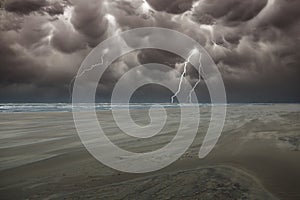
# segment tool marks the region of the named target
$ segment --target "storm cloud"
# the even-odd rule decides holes
[[[229,102],[300,102],[300,40],[299,36],[300,28],[300,2],[296,0],[151,0],[31,0],[2,0],[0,14],[0,102],[61,102],[70,100],[69,88],[71,81],[76,74],[82,61],[92,49],[107,38],[121,31],[139,27],[147,27],[151,26],[169,28],[183,33],[191,37],[201,44],[214,60],[223,76]],[[165,64],[182,72],[179,63],[184,62],[182,58],[171,53],[153,49],[147,49],[133,52],[120,58],[113,63],[99,82],[99,101],[107,101],[115,83],[125,72],[138,65],[155,62]],[[136,96],[147,97],[146,102],[159,99],[164,102],[168,100],[170,93],[157,86],[148,86],[138,91]],[[209,98],[203,81],[196,90],[201,100],[205,101]],[[189,74],[188,78],[192,84],[196,82],[199,74],[189,66]],[[167,76],[175,84],[178,79]],[[152,95],[148,96],[150,90]]]

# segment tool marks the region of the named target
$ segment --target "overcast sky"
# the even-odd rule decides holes
[[[300,0],[162,0],[24,0],[1,0],[0,23],[0,102],[64,102],[69,101],[69,86],[71,81],[76,74],[83,60],[96,45],[115,33],[134,28],[151,26],[169,28],[186,34],[200,43],[212,57],[222,74],[224,81],[229,102],[300,102]],[[156,50],[145,50],[133,52],[120,58],[114,62],[100,82],[98,97],[98,101],[107,101],[115,82],[128,70],[138,65],[153,62],[166,64],[175,69],[182,70],[179,64],[183,62],[178,56],[169,53]],[[140,88],[135,95],[136,99],[148,102],[155,101],[167,102],[171,95],[168,90],[155,86]],[[206,101],[208,96],[204,83],[200,83],[196,90],[201,100]],[[188,78],[193,85],[197,76],[191,71]],[[175,76],[174,83],[178,81]]]

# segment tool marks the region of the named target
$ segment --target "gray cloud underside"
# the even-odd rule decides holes
[[[169,28],[186,34],[198,41],[209,53],[216,63],[223,76],[229,100],[233,102],[265,102],[269,101],[278,102],[285,102],[300,101],[300,88],[299,84],[300,60],[300,1],[296,0],[167,0],[147,0],[147,5],[141,0],[116,0],[112,1],[88,0],[1,0],[0,20],[0,101],[69,101],[68,87],[70,82],[75,75],[82,61],[92,48],[116,32],[133,28],[153,26]],[[166,64],[174,68],[184,60],[173,54],[153,49],[133,52],[115,61],[100,81],[99,92],[103,95],[103,99],[107,99],[116,81],[128,70],[137,65],[152,62]],[[169,92],[159,87],[148,88],[153,94],[153,98],[168,99]],[[202,99],[207,99],[207,92],[203,83],[196,88]],[[195,84],[198,74],[189,67],[189,80]],[[141,89],[140,94],[146,94]]]

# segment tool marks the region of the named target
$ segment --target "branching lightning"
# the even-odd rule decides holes
[[[200,52],[199,54],[199,62],[198,73],[199,75],[198,80],[194,85],[192,89],[190,90],[188,98],[189,102],[192,103],[192,94],[194,90],[195,92],[195,89],[201,81],[203,69],[202,71],[202,61],[201,63],[202,58],[202,54]]]
[[[104,54],[101,58],[101,61],[100,62],[90,66],[82,71],[82,72],[73,77],[71,81],[70,80],[69,89],[69,93],[71,97],[72,93],[72,91],[71,93],[72,87],[73,82],[74,84],[75,79],[81,77],[86,73],[93,70],[95,68],[99,66],[104,64],[104,58],[103,60]]]
[[[174,102],[175,97],[179,94],[181,90],[182,84],[184,77],[186,74],[187,70],[187,66],[190,61],[190,60],[195,53],[197,53],[197,50],[195,49],[193,49],[190,54],[188,58],[184,63],[184,70],[182,74],[181,75],[179,83],[177,92],[171,97],[171,103],[175,103]]]

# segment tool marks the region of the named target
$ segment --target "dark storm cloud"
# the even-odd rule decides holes
[[[61,15],[65,12],[64,11],[65,4],[61,4],[60,2],[53,2],[55,3],[51,4],[48,6],[44,8],[44,11],[48,13],[49,15],[53,16],[57,15]]]
[[[260,22],[260,25],[263,26],[271,25],[276,27],[282,30],[289,29],[295,27],[296,29],[296,26],[299,32],[299,24],[300,14],[299,10],[300,6],[300,1],[296,0],[276,0],[273,5],[272,7],[265,16]]]
[[[278,0],[261,3],[254,3],[254,1],[240,1],[240,5],[225,12],[227,5],[235,1],[223,1],[214,6],[204,3],[200,3],[196,11],[213,16],[216,23],[214,34],[218,45],[208,50],[214,58],[223,73],[227,87],[235,100],[239,94],[245,94],[244,98],[255,101],[260,98],[265,100],[270,99],[284,101],[283,99],[292,99],[297,102],[299,98],[299,80],[298,76],[300,72],[299,66],[300,62],[299,49],[299,38],[296,33],[300,28],[300,18],[295,8],[299,5],[298,1]],[[251,9],[256,12],[250,12],[250,17],[242,18],[248,14]],[[240,18],[232,18],[228,16],[240,16]],[[224,4],[219,8],[225,8],[218,10],[220,4]],[[236,15],[236,12],[245,14]]]
[[[151,49],[147,49],[142,51],[141,51],[138,56],[139,60],[141,64],[154,63],[159,63],[173,67],[174,67],[176,63],[182,63],[183,61],[184,60],[177,55],[170,52],[165,51],[161,50]]]
[[[103,1],[95,0],[86,1],[78,0],[72,0],[72,2],[74,6],[74,10],[71,21],[74,26],[76,30],[85,36],[90,46],[95,47],[103,38],[108,26],[108,22],[104,16],[105,15],[105,11],[103,7]]]
[[[47,0],[9,0],[5,2],[4,6],[7,11],[11,12],[15,12],[21,14],[28,14],[34,11],[37,11],[44,7],[48,6],[49,4]]]
[[[45,44],[43,39],[49,35],[49,29],[43,27],[47,20],[43,17],[35,18],[31,16],[27,16],[21,20],[19,17],[13,16],[11,14],[7,14],[7,16],[4,20],[2,29],[0,33],[1,37],[0,47],[1,51],[0,56],[0,69],[1,73],[0,82],[3,84],[7,84],[30,83],[34,83],[45,69],[44,66],[43,68],[44,63],[39,61],[34,55],[29,53],[27,49],[36,49]]]
[[[40,63],[36,62],[34,58],[28,57],[24,55],[20,56],[22,49],[18,49],[18,47],[13,47],[8,45],[9,39],[2,35],[1,34],[0,41],[1,45],[0,52],[0,85],[8,85],[14,83],[14,84],[23,83],[34,83],[38,77],[40,73],[44,70]]]
[[[56,39],[59,38],[65,44],[70,35],[58,26],[64,21],[60,14],[58,14],[59,20],[52,20],[53,16],[45,14],[43,7],[40,11],[34,11],[36,14],[21,15],[18,13],[1,11],[0,48],[0,87],[1,101],[9,101],[10,98],[13,101],[26,101],[26,96],[28,101],[35,101],[46,100],[46,97],[50,98],[49,101],[60,99],[68,100],[67,86],[78,68],[82,60],[87,54],[86,50],[81,50],[83,45],[78,45],[77,54],[73,55],[64,54],[62,53],[71,51],[67,45],[65,45],[63,51],[57,51],[57,48],[53,48],[52,44],[58,43]],[[61,32],[65,32],[64,39],[60,38]],[[71,47],[75,42],[70,42]]]
[[[227,23],[232,22],[236,22],[247,21],[256,17],[261,10],[266,6],[267,2],[267,0],[248,0],[244,1],[236,0],[205,0],[200,2],[198,6],[195,9],[194,15],[201,18],[206,16],[207,17],[209,16],[214,19],[223,19],[221,20]]]
[[[172,17],[173,21],[168,25],[172,24],[172,29],[178,30],[187,34],[195,39],[204,32],[207,34],[201,35],[207,39],[202,43],[218,65],[222,73],[229,91],[228,95],[230,101],[259,101],[260,98],[263,101],[283,101],[288,98],[292,101],[299,101],[299,79],[300,71],[299,66],[300,62],[299,47],[300,42],[298,34],[300,30],[300,24],[299,12],[295,12],[299,6],[299,1],[276,0],[272,2],[251,0],[247,1],[230,0],[226,1],[220,0],[210,1],[200,1],[198,5],[192,10],[190,18],[199,25],[196,29],[192,23],[185,30],[185,23],[189,23],[181,18]],[[170,58],[156,50],[157,53],[145,51],[139,56],[141,64],[142,63],[155,59],[161,63],[168,63]],[[205,27],[201,28],[201,24],[208,24],[212,31],[206,29]],[[155,25],[166,27],[156,21],[162,22],[162,20],[156,20]],[[158,19],[161,14],[157,14],[153,17]],[[190,34],[195,31],[198,34]],[[168,14],[163,17],[168,18]],[[152,56],[158,54],[161,56]]]
[[[299,77],[300,73],[300,40],[299,36],[300,28],[300,1],[296,0],[153,0],[147,0],[148,5],[142,0],[85,0],[9,0],[1,1],[0,28],[0,101],[69,101],[69,86],[82,61],[92,48],[111,35],[121,31],[133,28],[151,26],[169,28],[186,34],[200,43],[210,54],[219,68],[223,76],[229,100],[237,102],[254,101],[258,102],[277,101],[285,102],[300,101]],[[141,51],[136,51],[116,60],[105,73],[104,77],[100,81],[99,89],[106,98],[110,93],[117,80],[127,71],[137,65],[156,62],[181,70],[182,58],[171,53],[158,50],[149,49]],[[198,74],[189,67],[187,77],[193,84],[197,80]],[[203,92],[205,86],[202,81],[197,90],[202,99],[207,99],[207,92]],[[147,96],[145,91],[160,92],[167,92],[160,89],[147,88],[138,92],[142,96]],[[173,81],[176,85],[179,78],[168,72],[166,77],[166,81]],[[163,96],[167,97],[168,95],[157,94],[159,98]]]
[[[192,4],[194,0],[156,0],[146,0],[149,4],[152,7],[156,10],[159,11],[163,11],[174,14],[179,14],[191,9],[192,8]]]
[[[74,28],[68,24],[65,23],[61,21],[57,21],[56,23],[55,21],[55,29],[53,37],[51,41],[52,46],[56,49],[64,53],[72,53],[85,48],[86,43],[84,42],[83,37],[78,32],[74,31]]]
[[[18,14],[22,14],[27,15],[33,12],[38,12],[42,14],[47,13],[52,16],[57,15],[62,15],[64,11],[64,7],[70,4],[68,0],[58,0],[54,1],[44,0],[8,0],[3,2],[3,4],[6,11],[13,12]]]

